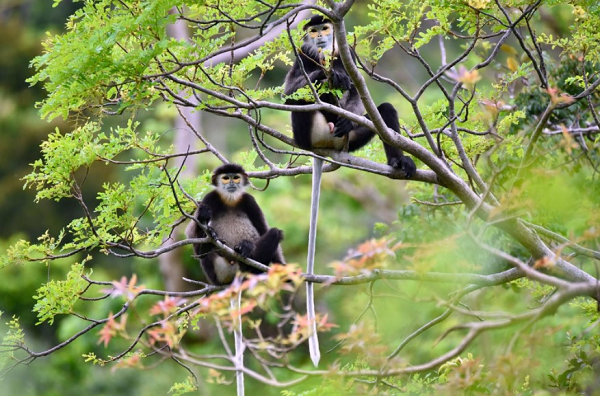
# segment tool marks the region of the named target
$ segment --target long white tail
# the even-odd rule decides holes
[[[243,370],[244,366],[243,356],[245,347],[243,341],[242,335],[241,300],[241,289],[237,296],[231,298],[230,305],[232,311],[237,312],[236,317],[232,317],[234,329],[233,331],[234,335],[235,358],[236,374],[237,396],[245,396],[244,381],[244,374]]]
[[[320,193],[322,173],[323,160],[319,158],[313,157],[313,174],[312,183],[311,210],[308,245],[307,268],[306,273],[310,275],[314,274],[314,262],[316,242],[317,226]],[[317,368],[320,358],[320,353],[315,310],[313,282],[307,282],[307,319],[311,327],[308,341],[310,356],[313,363]]]

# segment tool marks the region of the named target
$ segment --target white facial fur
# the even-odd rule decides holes
[[[228,173],[226,174],[222,174],[218,176],[217,186],[217,190],[225,203],[232,205],[237,204],[245,191],[244,179],[241,174]]]
[[[307,30],[305,38],[305,41],[310,43],[321,51],[334,51],[334,42],[333,25],[330,23],[324,23],[318,25],[310,26]]]

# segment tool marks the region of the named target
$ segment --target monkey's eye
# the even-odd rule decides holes
[[[222,182],[227,183],[229,182],[230,178],[229,176],[223,175],[225,176],[221,176],[221,178]]]
[[[241,179],[240,175],[234,175],[232,178],[234,183],[238,184],[240,183]]]
[[[317,33],[317,29],[315,28],[311,28],[309,32],[312,33]]]

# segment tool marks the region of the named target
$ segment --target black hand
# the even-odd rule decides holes
[[[339,117],[335,124],[334,135],[334,137],[341,137],[345,136],[351,131],[355,128],[353,122],[346,118],[340,117]]]
[[[341,89],[345,91],[350,90],[351,86],[352,86],[352,82],[350,78],[345,72],[341,72],[334,69],[331,74],[331,81],[333,88],[337,88]]]
[[[248,240],[244,240],[234,247],[234,251],[245,257],[249,257],[252,252],[254,249],[254,244],[250,241]]]
[[[208,226],[207,225],[206,230],[208,234],[213,240],[225,243],[224,240],[219,239],[218,235],[214,229],[212,227]]]
[[[310,74],[310,80],[313,84],[318,82],[326,80],[326,76],[323,69],[319,69],[311,73]]]

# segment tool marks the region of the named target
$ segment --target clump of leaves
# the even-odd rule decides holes
[[[584,62],[580,59],[576,59],[570,56],[564,56],[558,66],[549,65],[550,88],[547,90],[541,90],[537,88],[528,88],[521,92],[515,99],[515,108],[525,110],[526,119],[531,120],[536,120],[544,111],[550,102],[558,99],[569,100],[569,98],[578,94],[585,89],[585,85],[581,76],[582,70],[588,75],[595,73],[594,69],[595,65],[591,62]],[[580,101],[569,106],[563,109],[555,109],[548,122],[552,125],[559,125],[563,123],[567,125],[571,125],[577,121],[581,121],[581,117],[588,112],[586,112],[588,105],[587,101]],[[596,94],[591,96],[592,101],[597,103],[600,95]]]
[[[585,389],[597,389],[600,367],[600,335],[593,329],[597,329],[599,322],[598,306],[596,301],[584,297],[573,300],[571,305],[580,309],[586,318],[589,318],[588,331],[584,332],[578,337],[567,333],[569,346],[572,356],[566,362],[566,366],[563,371],[551,370],[548,376],[552,386],[566,392],[584,393]]]
[[[67,279],[63,281],[58,281],[52,280],[42,286],[37,290],[37,294],[33,298],[37,301],[32,311],[37,312],[39,320],[36,324],[40,324],[46,321],[52,326],[55,316],[59,314],[69,314],[74,312],[73,308],[79,297],[85,290],[88,285],[87,281],[83,278],[85,266],[85,262],[91,260],[89,256],[80,263],[73,264],[70,271],[67,275]],[[90,268],[88,276],[93,272]]]
[[[137,274],[133,274],[129,280],[127,280],[127,277],[123,276],[120,281],[112,281],[113,289],[105,289],[102,291],[107,293],[114,298],[119,296],[123,296],[127,301],[133,301],[140,292],[145,289],[145,285],[137,285]]]
[[[200,307],[194,311],[194,315],[210,313],[228,321],[240,314],[244,315],[252,311],[259,306],[265,307],[267,297],[272,297],[276,295],[281,291],[293,292],[301,283],[301,272],[298,267],[291,265],[280,265],[276,264],[269,267],[269,271],[263,274],[251,275],[247,275],[243,282],[238,278],[227,288],[220,292],[211,295],[203,299],[200,303]],[[242,298],[240,311],[234,311],[230,309],[230,303],[231,299],[236,297],[239,293],[243,293],[249,298]]]
[[[2,344],[2,349],[0,349],[0,370],[2,370],[9,361],[15,359],[15,349],[9,346],[23,346],[25,343],[25,339],[24,333],[20,325],[18,316],[13,316],[11,320],[7,324],[8,328],[7,332],[2,339],[1,346]],[[0,311],[0,318],[3,312]]]
[[[308,340],[308,339],[312,332],[312,327],[307,315],[303,315],[297,314],[292,322],[293,326],[292,332],[288,336],[286,339],[278,340],[283,344],[296,345]],[[328,314],[317,314],[315,318],[317,332],[329,332],[332,328],[339,327],[335,324],[328,322]]]
[[[103,343],[105,348],[107,347],[112,338],[120,334],[125,334],[127,318],[126,314],[122,315],[119,322],[116,321],[112,312],[110,312],[109,315],[108,320],[102,329],[98,333],[100,336],[98,340],[98,344]]]
[[[340,341],[340,351],[345,354],[358,354],[364,361],[369,363],[369,365],[379,367],[385,365],[386,361],[385,357],[389,347],[382,341],[381,337],[373,327],[363,322],[351,326],[347,333],[343,333],[337,334],[334,338]]]
[[[1,269],[10,265],[23,265],[28,262],[32,261],[39,260],[47,264],[51,256],[58,250],[66,232],[62,229],[57,238],[51,237],[48,231],[39,237],[38,238],[39,244],[32,244],[28,241],[20,240],[12,246],[7,249],[6,254],[0,255],[0,269]]]
[[[372,239],[361,244],[355,249],[350,250],[344,260],[335,262],[330,265],[335,271],[336,277],[351,276],[361,274],[367,274],[376,269],[385,268],[391,259],[395,257],[395,251],[399,249],[401,245],[400,242],[391,246],[391,240],[384,238],[381,239]]]
[[[189,375],[186,380],[183,382],[176,383],[170,388],[168,393],[174,396],[179,396],[188,393],[196,392],[198,388],[196,384],[194,379]]]

